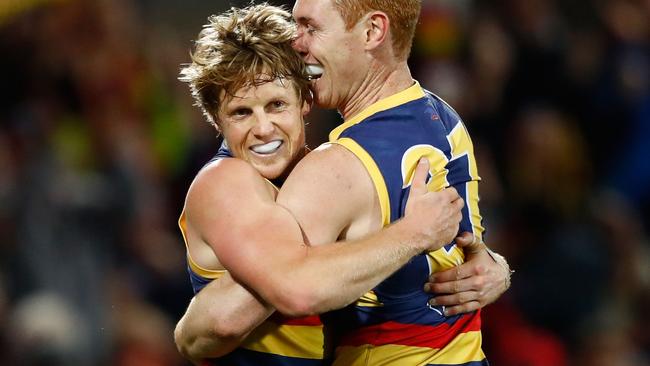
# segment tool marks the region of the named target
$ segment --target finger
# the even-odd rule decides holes
[[[475,237],[472,233],[468,232],[463,232],[459,235],[455,239],[456,244],[460,247],[465,247],[474,243]]]
[[[474,277],[469,277],[457,280],[439,283],[426,283],[430,286],[425,287],[432,293],[439,294],[452,294],[462,292],[462,291],[479,290],[479,285],[477,279]]]
[[[460,196],[457,191],[453,186],[450,186],[446,188],[441,191],[448,196],[446,197],[449,200],[446,202],[454,202],[459,199],[460,199]]]
[[[481,265],[475,265],[469,262],[467,262],[460,265],[444,271],[433,273],[429,278],[429,282],[434,283],[440,283],[454,281],[462,279],[469,277],[473,275],[480,275],[485,274],[486,270],[485,266]]]
[[[458,293],[449,295],[439,295],[429,300],[429,304],[432,306],[437,306],[441,305],[448,306],[452,306],[461,305],[473,301],[478,301],[479,297],[478,292],[474,291],[466,291]]]
[[[463,232],[462,234],[455,238],[455,242],[459,248],[462,248],[466,254],[475,254],[480,252],[480,251],[485,249],[485,244],[476,237],[470,232]]]
[[[429,169],[429,160],[425,157],[419,158],[419,160],[414,172],[413,178],[410,191],[412,196],[414,194],[421,195],[427,192],[426,181],[428,177]]]
[[[481,304],[477,301],[472,301],[467,303],[459,305],[449,307],[445,308],[444,312],[445,316],[451,316],[464,313],[468,313],[476,310],[480,308],[481,308]]]
[[[452,201],[452,203],[457,210],[461,210],[464,206],[464,200],[461,198],[459,197]]]

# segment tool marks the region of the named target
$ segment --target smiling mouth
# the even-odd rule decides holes
[[[283,144],[283,140],[274,140],[264,144],[252,145],[249,149],[254,152],[261,155],[267,155],[275,153]]]
[[[321,77],[324,71],[324,67],[319,64],[309,64],[305,66],[305,71],[308,80],[313,80],[317,79]]]

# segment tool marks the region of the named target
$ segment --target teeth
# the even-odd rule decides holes
[[[322,66],[317,64],[310,64],[305,67],[305,71],[307,75],[307,76],[310,80],[319,78],[322,74],[323,74],[324,70]]]
[[[282,144],[282,140],[275,140],[265,144],[251,146],[250,149],[255,152],[259,154],[269,154],[275,152]]]

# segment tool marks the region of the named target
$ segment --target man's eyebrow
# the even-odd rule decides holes
[[[295,20],[299,23],[307,23],[311,21],[312,19],[311,17],[307,16],[302,16],[296,19],[298,20]]]

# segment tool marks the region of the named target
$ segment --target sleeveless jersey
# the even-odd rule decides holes
[[[210,361],[206,364],[225,366],[255,366],[259,365],[278,366],[323,366],[323,333],[322,324],[318,316],[299,318],[291,318],[285,317],[278,313],[275,313],[249,334],[239,347],[227,355]],[[201,267],[193,260],[188,249],[187,254],[187,266],[192,286],[195,294],[202,290],[207,284],[223,275],[226,270],[212,270]],[[208,163],[225,158],[232,157],[224,144],[216,155]],[[179,221],[179,226],[187,248],[185,212],[182,212]]]
[[[428,157],[430,164],[430,179],[426,185],[431,192],[453,185],[465,202],[460,232],[471,231],[478,240],[482,240],[483,229],[478,207],[478,174],[471,141],[461,120],[454,110],[438,97],[425,90],[416,82],[412,87],[372,105],[331,132],[329,142],[341,145],[353,153],[363,163],[373,182],[380,201],[383,226],[403,216],[413,173],[420,157]],[[396,365],[487,365],[481,346],[480,311],[449,317],[444,316],[442,307],[430,307],[427,302],[432,295],[423,291],[423,285],[431,273],[444,270],[460,264],[464,261],[463,251],[452,242],[441,249],[416,256],[406,265],[364,296],[355,304],[322,316],[328,332],[331,325],[337,336],[331,341],[336,345],[334,365],[369,365],[373,366]]]

